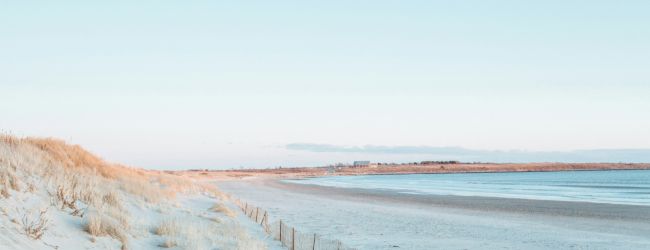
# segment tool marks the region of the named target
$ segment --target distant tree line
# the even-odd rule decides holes
[[[458,164],[461,162],[457,161],[422,161],[418,164],[422,165],[426,165],[441,164]]]

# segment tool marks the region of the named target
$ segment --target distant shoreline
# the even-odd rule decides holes
[[[533,173],[556,172],[571,172],[604,171],[637,171],[650,170],[650,169],[638,168],[630,168],[628,169],[580,169],[558,170],[546,170],[516,171],[489,171],[483,172],[479,171],[473,172],[427,172],[418,173],[420,172],[406,173],[377,173],[361,174],[364,175],[400,175],[423,174],[434,174],[438,175],[451,174],[480,174],[503,173]],[[287,180],[294,179],[313,178],[324,177],[322,176],[303,176],[305,177],[289,178],[282,178]],[[336,176],[357,176],[355,175],[333,175]]]
[[[371,167],[309,167],[287,168],[259,169],[217,170],[195,170],[169,171],[176,174],[190,176],[196,178],[223,179],[236,179],[252,177],[288,179],[293,178],[304,178],[326,176],[383,175],[428,174],[484,173],[538,172],[593,171],[634,170],[650,170],[650,163],[460,163],[456,164],[438,164],[420,165],[406,164],[382,165]]]

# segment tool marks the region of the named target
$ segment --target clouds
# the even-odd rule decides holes
[[[466,154],[471,153],[475,150],[470,150],[458,147],[439,147],[417,146],[376,146],[372,145],[360,146],[340,146],[325,144],[301,143],[286,144],[286,148],[290,150],[299,150],[315,152],[344,153],[368,153],[391,154],[460,154],[458,153]]]
[[[325,144],[303,143],[292,143],[285,146],[286,149],[296,151],[305,151],[317,153],[331,153],[358,154],[370,156],[399,155],[403,157],[410,155],[415,159],[422,159],[422,157],[428,157],[432,160],[450,160],[473,161],[496,162],[650,162],[650,149],[605,149],[585,150],[563,151],[526,151],[512,150],[506,151],[492,150],[476,150],[459,147],[404,146],[379,146],[375,145],[355,146],[344,146]]]

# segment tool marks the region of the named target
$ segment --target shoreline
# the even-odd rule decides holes
[[[633,221],[640,220],[650,221],[650,206],[576,201],[568,201],[533,199],[451,195],[421,194],[402,193],[386,189],[375,189],[349,188],[322,186],[313,184],[305,184],[282,182],[286,179],[267,179],[261,184],[276,188],[313,195],[334,197],[365,202],[374,200],[400,204],[405,204],[425,206],[435,206],[439,207],[480,211],[486,210],[511,213],[537,214],[541,215],[595,218],[602,218]]]
[[[370,190],[358,188],[344,188],[282,182],[283,178],[264,176],[219,182],[221,189],[250,203],[268,210],[270,214],[302,229],[333,239],[339,239],[347,245],[361,249],[391,249],[395,246],[408,249],[490,249],[499,248],[532,249],[604,249],[620,248],[633,249],[649,249],[650,242],[650,207],[646,206],[567,201],[557,201],[467,196],[406,194],[380,190]]]
[[[467,174],[480,174],[503,173],[534,173],[557,172],[578,172],[601,171],[633,171],[650,170],[650,168],[634,168],[622,169],[604,168],[602,169],[578,169],[556,170],[539,170],[505,171],[470,171],[448,172],[415,172],[379,173],[355,174],[347,174],[319,175],[315,175],[299,176],[288,178],[278,177],[278,179],[285,180],[289,180],[293,179],[295,180],[311,178],[315,178],[331,176],[357,176],[366,175],[370,176],[379,175],[412,175],[419,174],[426,175],[430,174],[435,175]],[[309,185],[308,183],[303,185]]]
[[[431,174],[481,173],[552,172],[595,171],[638,170],[650,170],[650,163],[461,163],[457,164],[442,164],[420,165],[403,164],[393,165],[382,165],[374,167],[306,167],[284,168],[254,169],[224,170],[190,170],[166,171],[170,173],[201,179],[214,179],[225,180],[240,179],[248,177],[273,178],[303,178],[327,176],[383,175]]]

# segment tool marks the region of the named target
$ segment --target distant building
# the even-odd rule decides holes
[[[354,167],[366,167],[370,165],[370,162],[368,161],[354,161],[353,164]]]

